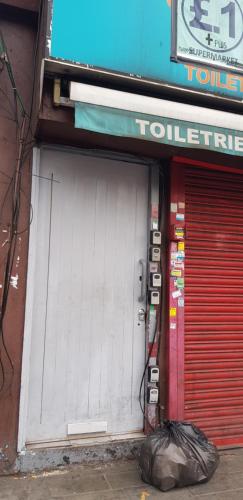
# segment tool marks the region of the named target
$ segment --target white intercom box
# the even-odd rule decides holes
[[[150,283],[153,288],[161,287],[162,285],[162,275],[159,273],[151,273],[150,277],[151,275]]]
[[[157,366],[150,366],[148,372],[148,378],[149,382],[154,383],[158,383],[159,381],[159,367]]]
[[[151,251],[150,249],[151,255],[151,261],[154,262],[160,262],[161,256],[161,251],[159,247],[151,247]]]
[[[148,389],[148,401],[147,399],[148,404],[157,404],[159,399],[159,392],[158,388],[150,387]]]
[[[162,238],[161,236],[161,232],[159,231],[152,231],[151,234],[151,244],[156,245],[161,245]]]
[[[160,303],[160,292],[158,291],[151,291],[150,294],[150,304],[153,305],[159,305]]]

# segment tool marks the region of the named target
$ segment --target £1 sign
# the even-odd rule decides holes
[[[175,2],[174,17],[174,26],[176,26],[176,41],[174,42],[175,52],[174,56],[182,59],[191,60],[210,65],[233,69],[243,73],[243,0],[178,0]]]

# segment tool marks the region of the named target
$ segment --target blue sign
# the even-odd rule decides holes
[[[64,63],[68,61],[81,66],[89,66],[129,75],[136,77],[184,88],[207,92],[242,100],[243,96],[243,74],[226,72],[211,68],[197,66],[193,61],[175,62],[171,60],[171,0],[75,0],[53,0],[52,18],[48,43],[49,51],[48,58],[60,60]],[[210,0],[203,0],[200,5],[207,5]],[[225,19],[230,17],[230,12],[224,12]],[[225,4],[222,8],[226,7],[229,1],[225,0]],[[234,31],[238,40],[238,30]],[[191,0],[191,7],[196,4]],[[222,0],[211,0],[216,3]],[[189,5],[189,0],[184,1]]]

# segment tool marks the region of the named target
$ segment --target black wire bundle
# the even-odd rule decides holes
[[[139,393],[139,400],[140,408],[143,414],[145,420],[152,431],[155,431],[155,429],[151,424],[146,414],[145,407],[146,409],[145,400],[146,395],[144,393],[144,400],[142,403],[142,393],[144,385],[146,375],[149,365],[156,338],[158,331],[158,324],[161,323],[161,316],[164,312],[164,299],[165,291],[166,290],[162,289],[161,297],[161,301],[160,312],[156,314],[156,320],[153,334],[152,341],[146,361],[140,384]],[[161,198],[160,202],[162,206],[161,226],[163,234],[165,233],[165,183],[164,172],[162,168],[160,169],[161,185]],[[165,276],[163,264],[161,262],[161,269],[163,288],[165,281]],[[157,356],[159,358],[160,349],[161,341],[161,335],[165,333],[161,331],[158,337],[159,346]],[[163,235],[163,240],[162,245],[165,249],[165,238]],[[161,420],[161,408],[159,404],[159,412],[160,416],[159,420]]]
[[[32,151],[34,140],[34,136],[32,130],[32,118],[33,114],[37,64],[37,56],[40,34],[40,24],[42,15],[43,3],[41,1],[39,16],[38,29],[34,52],[34,75],[30,103],[30,111],[28,114],[25,108],[20,94],[17,88],[12,68],[7,49],[2,32],[0,31],[0,75],[5,69],[8,76],[13,103],[0,86],[0,91],[7,99],[16,127],[16,146],[17,154],[12,176],[9,176],[0,170],[0,174],[4,175],[9,180],[0,207],[0,225],[3,225],[3,211],[8,201],[11,201],[11,213],[10,220],[8,224],[8,239],[5,241],[8,246],[4,264],[2,290],[0,306],[0,392],[2,392],[6,383],[6,368],[4,356],[10,366],[11,378],[8,387],[11,386],[14,373],[14,365],[7,347],[4,321],[9,298],[9,293],[12,271],[15,259],[17,242],[19,235],[28,231],[32,220],[32,208],[30,202],[31,217],[27,227],[19,231],[19,224],[21,204],[21,195],[25,196],[28,201],[28,198],[22,188],[22,175],[25,162]]]

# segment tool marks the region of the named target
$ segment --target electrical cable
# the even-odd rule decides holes
[[[142,396],[142,390],[145,378],[146,372],[148,367],[152,352],[155,342],[157,331],[157,316],[156,319],[154,332],[153,339],[150,348],[149,352],[145,366],[141,381],[140,386],[139,395],[139,399],[140,407],[146,421],[152,430],[152,431],[156,431],[155,430],[148,419],[145,413],[145,408],[143,408],[141,400]]]
[[[0,392],[3,390],[6,381],[5,370],[6,369],[3,357],[4,352],[11,369],[11,382],[14,372],[14,366],[5,341],[4,322],[8,301],[11,278],[12,271],[15,259],[17,240],[18,236],[28,230],[33,218],[33,209],[31,203],[30,206],[31,217],[27,227],[23,231],[18,231],[19,218],[21,203],[21,194],[23,191],[21,187],[22,167],[32,148],[34,141],[27,141],[30,131],[33,137],[31,127],[31,119],[33,110],[37,59],[36,57],[38,48],[40,29],[40,20],[39,18],[38,33],[34,55],[35,76],[33,82],[31,97],[31,113],[27,114],[21,97],[16,86],[11,64],[5,42],[1,30],[0,33],[0,43],[2,51],[1,57],[2,69],[6,68],[13,94],[13,106],[7,94],[1,89],[1,93],[5,96],[10,106],[10,109],[13,115],[13,120],[16,124],[16,134],[17,156],[15,169],[12,177],[5,175],[10,179],[2,201],[0,209],[0,221],[1,221],[4,208],[10,196],[12,196],[12,213],[10,221],[8,225],[9,229],[8,246],[8,250],[5,258],[4,271],[4,277],[2,287],[2,294],[0,304],[0,373],[1,377]],[[28,118],[28,127],[26,126]]]
[[[7,70],[9,78],[14,94],[14,99],[16,103],[18,101],[21,107],[23,113],[26,114],[22,99],[20,95],[17,90],[10,61],[6,45],[4,41],[4,39],[1,29],[0,32],[0,40],[3,53],[1,57],[1,60],[4,64]]]
[[[148,419],[145,412],[145,408],[143,408],[141,400],[142,398],[142,390],[145,378],[145,377],[149,364],[155,342],[156,337],[157,333],[158,319],[156,314],[156,317],[155,328],[152,341],[147,359],[143,373],[140,385],[139,394],[139,401],[140,407],[145,419],[152,431],[156,431],[155,430]],[[165,199],[165,186],[164,173],[160,168],[160,173],[163,177],[162,199],[163,207],[164,209]],[[164,234],[165,216],[164,210],[162,210],[162,217],[161,224],[160,224],[163,230],[163,234]],[[161,265],[162,284],[163,282],[164,284],[164,269],[162,263]],[[162,310],[163,298],[163,293],[162,296],[160,312],[160,314]],[[158,355],[159,357],[160,347],[160,343],[159,341]],[[163,246],[163,241],[162,244]]]
[[[4,90],[0,88],[0,91],[1,93],[5,98],[11,110],[14,117],[14,118],[12,118],[10,112],[9,115],[8,117],[5,117],[10,120],[15,121],[15,112],[15,108],[9,96]],[[4,111],[10,111],[6,108],[1,104],[2,109],[6,110]]]
[[[161,207],[161,219],[160,224],[162,235],[162,248],[166,250],[166,205],[165,182],[165,175],[164,171],[161,166],[159,173],[162,180],[162,190],[160,203]],[[161,270],[162,282],[163,286],[161,292],[162,295],[160,312],[163,319],[163,313],[165,313],[165,308],[164,310],[165,305],[166,289],[166,272],[164,268],[165,266],[164,257],[161,260]],[[158,359],[160,359],[161,345],[164,335],[164,324],[162,320],[161,325],[160,340],[158,346]],[[159,421],[162,422],[165,417],[161,415],[162,411],[162,407],[159,403]]]

